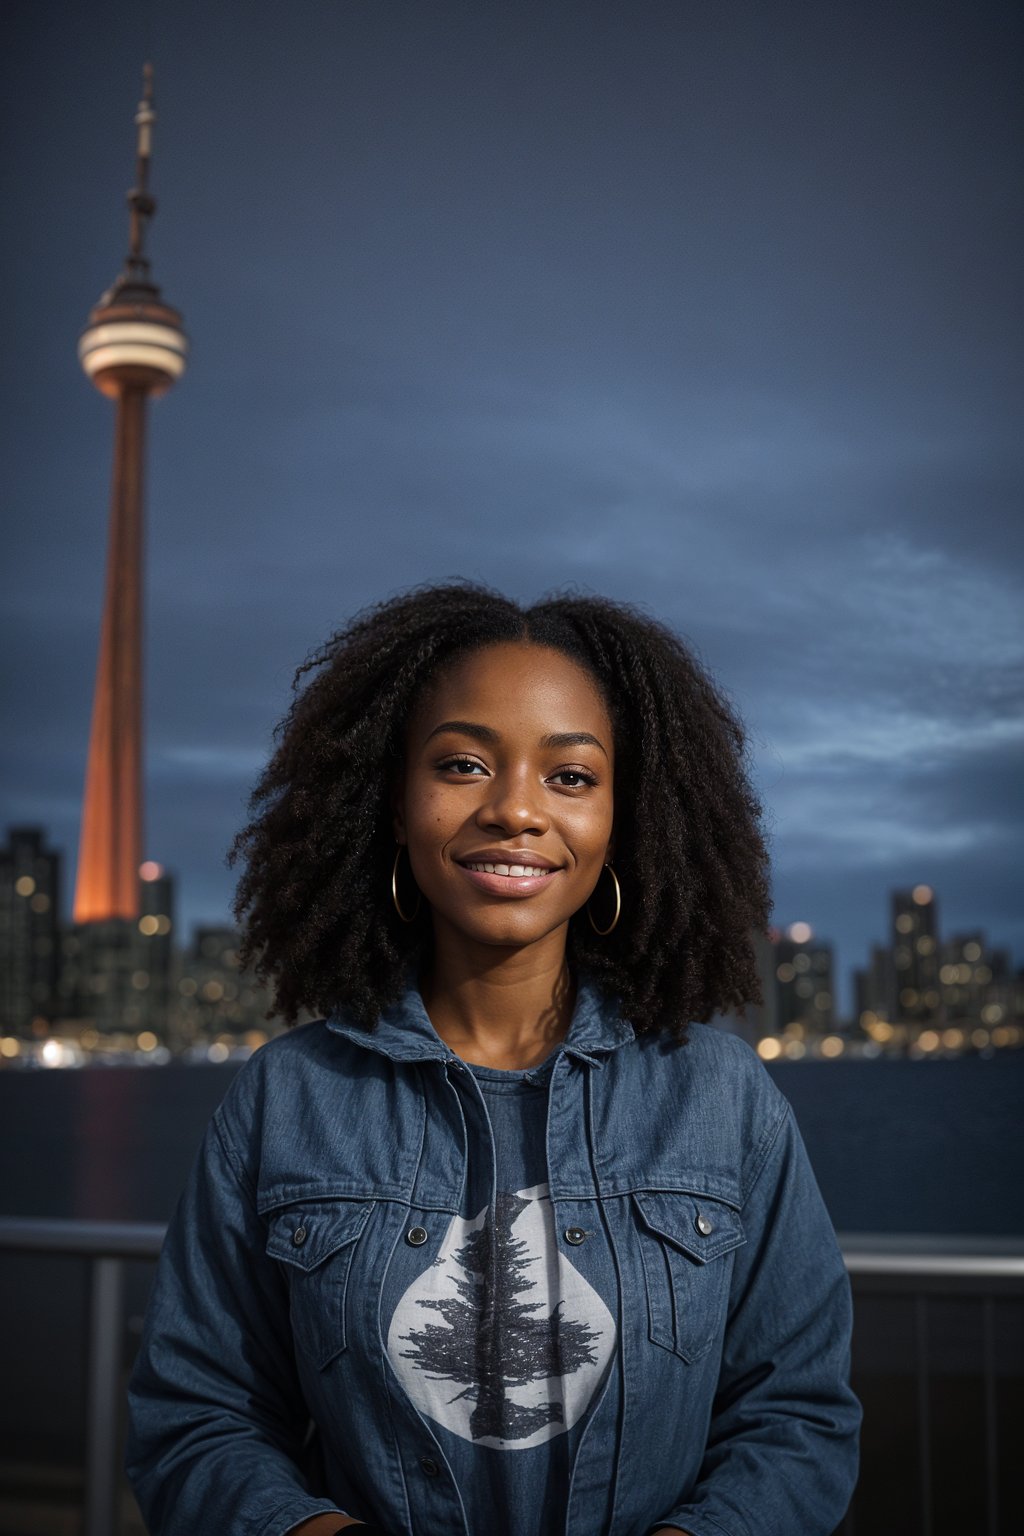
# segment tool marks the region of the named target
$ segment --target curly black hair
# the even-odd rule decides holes
[[[754,934],[765,930],[770,909],[768,862],[758,803],[746,770],[744,731],[733,710],[696,658],[670,630],[629,606],[594,596],[556,594],[526,608],[481,585],[462,582],[421,587],[364,610],[304,662],[294,677],[295,700],[275,734],[276,750],[251,795],[250,820],[233,842],[229,862],[245,862],[233,908],[242,928],[241,960],[274,989],[276,1013],[292,1023],[302,1009],[318,1015],[346,1008],[368,1029],[403,989],[409,965],[430,951],[429,911],[405,926],[394,911],[389,883],[395,854],[389,795],[402,761],[406,723],[421,691],[452,659],[491,644],[518,640],[554,648],[572,658],[595,679],[610,711],[615,741],[615,866],[622,888],[622,918],[610,936],[599,938],[581,912],[570,923],[568,958],[617,1003],[638,1034],[659,1032],[684,1041],[687,1023],[761,1000],[753,949]]]

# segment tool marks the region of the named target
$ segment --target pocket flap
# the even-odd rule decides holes
[[[373,1203],[342,1200],[318,1200],[296,1203],[269,1213],[266,1251],[269,1256],[309,1272],[344,1246],[354,1241],[362,1232]]]
[[[739,1214],[719,1201],[701,1196],[678,1193],[645,1192],[633,1194],[644,1225],[700,1264],[707,1263],[747,1241]]]

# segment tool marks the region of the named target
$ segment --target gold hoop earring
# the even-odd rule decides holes
[[[396,911],[402,922],[408,924],[414,922],[420,910],[421,894],[417,889],[416,905],[411,915],[406,915],[400,904],[397,887],[398,866],[402,851],[402,845],[399,845],[395,857],[391,880],[391,891],[393,903]]]
[[[611,864],[606,863],[604,867],[611,876],[615,889],[615,910],[611,923],[605,928],[599,928],[595,922],[591,911],[589,901],[586,908],[589,921],[592,928],[597,935],[601,937],[609,935],[615,928],[619,921],[621,913],[621,888]]]

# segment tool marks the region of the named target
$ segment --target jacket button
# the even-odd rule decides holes
[[[305,1227],[300,1225],[293,1233],[292,1238],[293,1245],[300,1248],[305,1242],[307,1235],[307,1231]]]
[[[707,1236],[713,1231],[713,1223],[704,1215],[700,1212],[695,1219],[695,1224],[696,1228],[702,1235]]]
[[[407,1232],[406,1239],[409,1244],[413,1246],[420,1246],[426,1242],[428,1238],[427,1230],[421,1226],[415,1226]]]
[[[440,1472],[440,1468],[436,1460],[428,1456],[423,1456],[418,1460],[421,1468],[425,1475],[432,1478],[437,1476]]]
[[[564,1236],[566,1241],[573,1245],[577,1245],[582,1244],[586,1236],[586,1232],[580,1227],[574,1226],[565,1229]]]

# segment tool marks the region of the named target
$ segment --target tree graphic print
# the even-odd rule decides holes
[[[475,1403],[469,1425],[472,1439],[524,1440],[549,1423],[563,1421],[563,1407],[558,1400],[528,1407],[514,1402],[509,1393],[534,1381],[560,1378],[598,1360],[592,1344],[601,1334],[580,1321],[563,1317],[561,1300],[546,1317],[534,1316],[544,1305],[518,1299],[537,1286],[526,1271],[538,1259],[526,1256],[527,1244],[513,1236],[513,1224],[529,1203],[513,1194],[496,1196],[494,1229],[486,1222],[452,1255],[464,1274],[454,1282],[458,1296],[419,1300],[416,1305],[438,1311],[447,1326],[430,1322],[404,1336],[413,1347],[400,1353],[433,1380],[450,1380],[464,1387],[451,1401],[466,1397]]]

